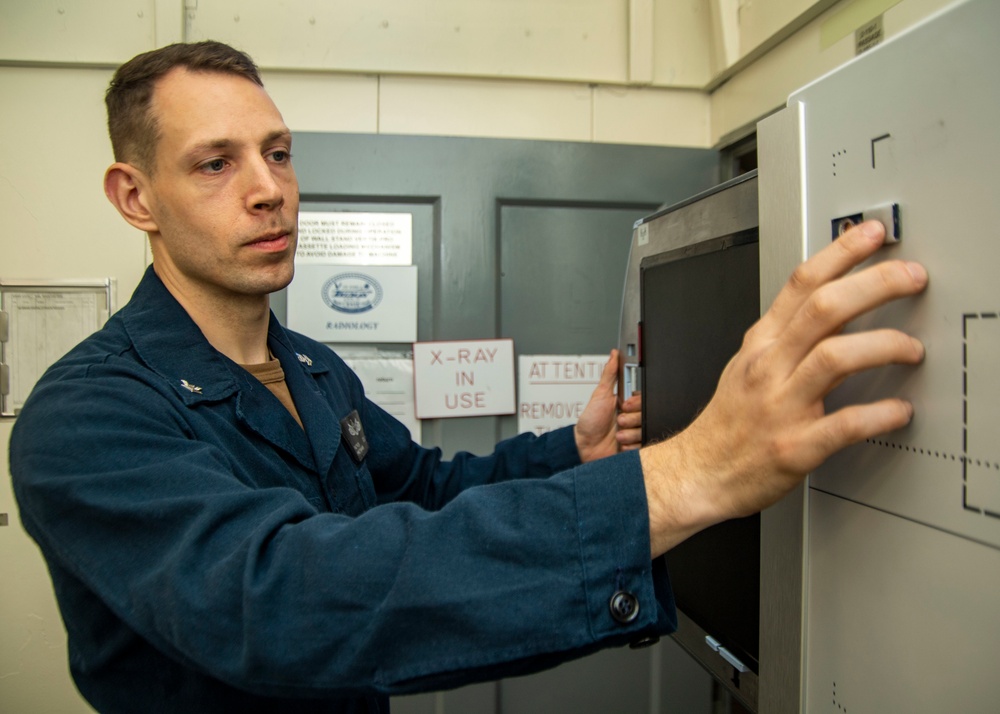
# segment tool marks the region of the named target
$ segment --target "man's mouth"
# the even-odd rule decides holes
[[[250,241],[245,245],[255,249],[269,252],[274,251],[280,251],[286,249],[290,242],[291,231],[277,231],[260,236]]]

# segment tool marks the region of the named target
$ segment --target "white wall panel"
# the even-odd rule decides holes
[[[7,137],[0,159],[0,212],[5,218],[4,238],[0,242],[0,269],[3,277],[35,278],[118,276],[125,296],[130,295],[143,269],[144,235],[125,224],[103,194],[103,172],[113,161],[105,123],[103,95],[111,74],[103,70],[54,70],[34,68],[0,68],[0,93],[6,107],[16,107],[16,111],[0,111],[0,135]]]
[[[197,9],[188,11],[188,40],[211,38],[231,42],[250,52],[262,66],[388,73],[464,75],[623,82],[627,76],[627,0],[368,0],[304,0],[276,5],[238,0],[198,0]]]
[[[853,57],[853,38],[844,38],[824,51],[819,50],[819,24],[814,22],[732,78],[712,94],[712,141],[716,142],[727,134],[755,121],[785,104],[789,94]]]
[[[713,42],[709,3],[704,0],[656,0],[654,4],[654,59],[653,84],[659,86],[703,88],[711,78],[711,53]]]
[[[0,112],[0,134],[7,138],[0,156],[0,215],[4,216],[4,233],[0,243],[0,277],[53,279],[117,277],[119,304],[131,294],[143,270],[145,236],[125,224],[103,195],[102,173],[113,160],[105,126],[103,94],[111,73],[104,70],[66,70],[0,67],[0,96],[7,110]],[[65,634],[42,557],[21,527],[11,491],[7,464],[4,458],[0,487],[0,512],[10,514],[10,526],[0,528],[0,558],[7,572],[0,594],[0,710],[14,712],[89,712],[69,679]],[[11,423],[0,423],[0,441],[6,450]]]
[[[156,0],[0,0],[0,60],[97,63],[119,63],[138,53],[152,48],[155,36]],[[180,6],[181,0],[173,0]]]
[[[649,144],[705,148],[709,146],[710,126],[709,112],[710,100],[705,93],[697,91],[645,88],[599,87],[594,90],[594,120],[593,141],[604,143]]]
[[[268,92],[281,112],[286,124],[294,131],[319,131],[365,133],[378,133],[378,93],[379,81],[377,77],[354,75],[334,75],[315,73],[264,71],[261,76]]]
[[[380,132],[391,134],[410,134],[591,141],[591,89],[582,85],[488,80],[458,80],[386,77],[381,80],[380,113]]]
[[[850,3],[840,3],[730,79],[712,94],[712,143],[756,121],[763,116],[783,106],[789,94],[838,67],[854,56],[854,34],[843,38],[826,48],[822,48],[820,37],[823,24],[828,18]],[[884,27],[887,37],[892,37],[937,10],[949,4],[951,0],[903,0],[884,13]]]
[[[740,32],[740,56],[745,55],[778,33],[788,24],[817,4],[817,0],[770,0],[762,1],[743,0],[739,2],[738,17]]]

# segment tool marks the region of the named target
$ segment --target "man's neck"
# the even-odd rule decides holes
[[[267,344],[269,313],[267,296],[263,296],[258,306],[254,307],[247,305],[213,305],[211,309],[195,314],[189,309],[189,313],[212,346],[238,364],[259,364],[268,361],[269,356]]]
[[[177,300],[200,329],[207,340],[215,349],[239,364],[259,364],[269,360],[267,341],[270,312],[268,295],[235,295],[188,288],[183,289],[167,280],[163,280],[165,287]]]

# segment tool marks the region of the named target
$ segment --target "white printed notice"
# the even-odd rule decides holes
[[[410,265],[412,261],[412,213],[322,212],[300,212],[299,217],[299,227],[296,263],[316,263],[350,265]]]
[[[93,291],[39,291],[13,292],[6,297],[4,306],[8,317],[8,344],[4,351],[11,374],[9,403],[15,411],[20,409],[37,381],[46,369],[86,337],[98,329],[107,317],[107,311],[99,309],[99,300],[105,302],[103,294]]]
[[[362,382],[367,398],[382,408],[405,425],[409,430],[413,441],[420,443],[422,435],[420,421],[415,417],[414,404],[414,376],[412,359],[400,357],[377,357],[359,358],[344,358],[345,363],[352,369]]]
[[[515,409],[513,341],[509,339],[415,343],[413,352],[415,381],[416,414],[419,419],[513,414]]]
[[[294,279],[287,289],[287,320],[289,328],[322,342],[343,343],[411,343],[417,338],[417,266],[370,266],[305,264],[297,266]]]
[[[577,422],[601,376],[609,355],[520,355],[518,362],[518,431],[540,434]]]

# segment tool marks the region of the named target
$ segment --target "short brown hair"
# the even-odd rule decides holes
[[[154,171],[156,145],[159,135],[156,119],[151,115],[150,106],[156,81],[175,68],[184,67],[193,71],[217,72],[242,76],[263,87],[257,66],[248,55],[225,44],[213,40],[194,43],[178,43],[138,55],[121,66],[116,72],[105,95],[108,117],[108,129],[116,161],[130,162],[147,172]]]

